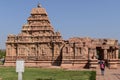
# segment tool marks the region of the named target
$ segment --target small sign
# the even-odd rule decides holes
[[[24,72],[24,60],[17,60],[16,63],[16,72]]]

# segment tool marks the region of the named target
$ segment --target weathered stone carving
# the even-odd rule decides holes
[[[78,37],[74,37],[67,40],[63,40],[61,35],[60,32],[54,32],[54,29],[50,22],[49,18],[48,18],[46,10],[40,6],[37,7],[32,9],[30,17],[28,17],[27,22],[27,23],[22,26],[22,30],[20,34],[16,35],[11,35],[13,34],[8,35],[6,43],[6,60],[5,65],[8,66],[13,66],[16,59],[24,59],[26,62],[26,66],[35,66],[52,65],[57,65],[65,67],[64,65],[66,65],[78,67],[86,67],[84,66],[88,63],[91,64],[92,66],[92,62],[90,63],[89,63],[91,59],[95,64],[94,60],[98,60],[103,59],[107,61],[111,60],[112,59],[118,59],[118,40],[112,39],[94,39],[87,37],[82,38]]]

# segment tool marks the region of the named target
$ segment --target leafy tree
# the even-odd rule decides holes
[[[4,57],[5,57],[6,53],[6,51],[4,50],[0,50],[0,59]]]

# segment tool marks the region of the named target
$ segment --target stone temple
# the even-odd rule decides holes
[[[8,35],[6,43],[6,51],[5,66],[15,66],[16,64],[16,60],[19,59],[25,60],[25,66],[28,67],[47,67],[58,66],[62,68],[66,68],[70,69],[75,68],[73,69],[90,68],[96,68],[99,66],[98,61],[102,59],[103,60],[105,60],[107,68],[117,68],[118,66],[118,48],[119,50],[118,44],[118,40],[112,39],[95,39],[87,37],[82,38],[80,37],[74,37],[67,40],[64,40],[61,35],[60,32],[55,32],[53,26],[52,26],[48,17],[48,15],[45,9],[40,6],[42,5],[38,5],[37,7],[32,9],[30,17],[28,17],[27,22],[27,23],[22,26],[22,30],[21,31],[18,35],[14,35],[12,34]]]

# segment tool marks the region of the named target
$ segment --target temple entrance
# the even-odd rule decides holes
[[[104,51],[101,47],[97,47],[96,49],[98,58],[98,60],[103,60],[104,58]]]

